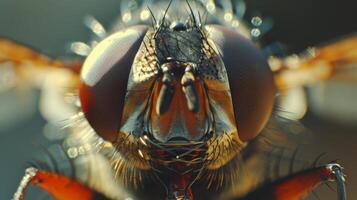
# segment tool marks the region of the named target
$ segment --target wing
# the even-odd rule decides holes
[[[82,65],[82,61],[70,61],[53,59],[27,46],[5,38],[0,38],[0,94],[10,89],[15,89],[21,94],[30,92],[30,89],[36,88],[41,90],[40,110],[44,117],[49,121],[58,123],[60,121],[68,118],[78,111],[78,107],[75,105],[77,101],[77,93],[79,81],[79,73]]]
[[[300,55],[292,55],[283,59],[274,58],[270,58],[269,62],[274,74],[275,81],[280,94],[279,102],[279,106],[282,110],[281,115],[287,118],[296,120],[300,119],[304,116],[308,109],[306,92],[303,88],[308,87],[314,89],[308,97],[314,99],[310,102],[321,105],[316,108],[311,104],[311,109],[318,109],[318,112],[327,114],[333,116],[343,116],[338,121],[351,121],[357,119],[346,115],[346,109],[338,107],[335,113],[326,113],[325,109],[319,109],[323,105],[327,105],[326,98],[331,103],[335,103],[340,102],[330,94],[337,94],[342,95],[347,94],[357,96],[351,86],[357,83],[357,35],[353,35],[321,47],[317,48],[310,48]],[[324,91],[325,96],[316,98],[313,97],[317,91]],[[335,91],[327,92],[330,88],[335,89]],[[334,87],[328,87],[332,82],[338,84],[332,84]],[[337,93],[335,87],[339,88]],[[325,101],[321,102],[322,97]],[[327,97],[328,93],[331,96]]]
[[[304,53],[301,56],[295,55],[290,56],[284,59],[271,58],[270,63],[271,67],[275,73],[275,81],[280,91],[283,92],[287,89],[291,88],[304,86],[313,84],[319,81],[327,80],[332,78],[336,78],[340,80],[346,80],[355,81],[357,80],[357,76],[348,75],[348,71],[351,70],[350,65],[357,63],[357,35],[348,37],[337,42],[318,48],[310,48]]]
[[[45,77],[48,72],[59,70],[66,71],[70,72],[73,79],[78,79],[78,75],[82,65],[82,61],[73,61],[59,60],[53,59],[27,46],[11,40],[4,38],[0,38],[0,69],[4,72],[11,70],[13,71],[15,76],[13,77],[17,82],[18,84],[23,83],[31,83],[32,86],[40,87],[40,85],[36,85]],[[9,78],[3,75],[7,73],[2,73],[2,79]]]
[[[13,62],[17,66],[25,65],[26,64],[30,64],[39,67],[48,67],[65,68],[70,70],[76,73],[79,73],[82,63],[79,61],[70,62],[70,61],[66,62],[66,61],[52,59],[49,57],[40,53],[40,52],[33,49],[27,46],[6,38],[0,38],[0,63],[8,61]]]

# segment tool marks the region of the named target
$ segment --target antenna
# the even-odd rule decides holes
[[[163,25],[165,21],[166,16],[171,5],[173,1],[174,0],[170,0],[170,1],[164,13],[164,15],[162,19],[161,25]]]
[[[156,37],[161,28],[165,21],[166,15],[173,1],[174,0],[170,0],[170,1],[164,13],[164,15],[161,20],[161,23],[158,29],[158,31],[157,29],[154,35],[154,39],[156,39]]]
[[[195,16],[191,6],[188,0],[186,0],[186,2],[189,8],[193,22],[196,27],[197,25],[197,24]]]
[[[155,26],[157,25],[157,21],[152,11],[148,5],[147,8],[149,11],[152,17],[153,22],[154,20]]]

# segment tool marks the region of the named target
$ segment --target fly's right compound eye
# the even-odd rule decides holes
[[[145,26],[134,26],[114,34],[98,44],[85,61],[81,74],[80,98],[82,109],[86,118],[92,127],[100,136],[109,141],[115,140],[119,128],[124,106],[125,97],[128,81],[129,73],[135,57],[142,42],[147,29]]]

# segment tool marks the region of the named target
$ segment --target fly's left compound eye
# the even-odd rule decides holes
[[[276,91],[272,73],[265,58],[254,44],[236,32],[225,27],[217,25],[211,25],[206,27],[208,33],[219,50],[227,72],[233,104],[237,128],[240,139],[244,141],[249,141],[253,139],[262,131],[271,115],[275,97],[275,91]]]
[[[106,140],[110,141],[114,141],[118,131],[122,114],[127,86],[129,73],[135,57],[147,30],[147,27],[143,26],[134,26],[114,34],[98,44],[85,61],[81,74],[80,98],[82,109],[88,122],[97,133]]]

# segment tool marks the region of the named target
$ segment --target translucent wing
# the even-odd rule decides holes
[[[14,70],[15,71],[19,81],[27,81],[31,79],[40,79],[45,72],[48,71],[58,69],[64,69],[73,72],[73,77],[75,79],[81,68],[82,64],[80,61],[69,61],[59,60],[53,59],[27,46],[11,40],[4,38],[0,38],[0,66],[3,66],[5,64],[11,65]]]
[[[75,107],[76,99],[76,93],[79,82],[79,72],[82,65],[82,61],[69,61],[53,59],[27,46],[5,38],[0,38],[0,94],[10,89],[15,89],[20,93],[27,93],[30,89],[37,88],[42,90],[41,94],[40,109],[43,115],[48,121],[57,122],[67,118],[72,115],[77,111]]]
[[[327,80],[332,78],[336,78],[342,80],[357,80],[357,76],[348,75],[347,71],[352,69],[346,67],[357,63],[357,35],[354,36],[348,37],[332,44],[318,48],[310,48],[303,54],[301,56],[295,55],[290,56],[281,60],[272,58],[270,61],[271,68],[275,71],[275,77],[276,83],[281,92],[288,88],[299,87],[315,83],[322,80]]]
[[[357,94],[354,89],[357,83],[357,35],[351,36],[318,48],[310,48],[300,55],[292,55],[283,59],[271,58],[269,61],[271,68],[274,71],[275,81],[280,93],[280,108],[284,111],[283,115],[291,119],[301,119],[305,114],[307,110],[307,98],[310,98],[311,109],[316,110],[316,113],[324,117],[328,116],[343,123],[356,122],[357,118],[355,117],[357,110],[351,108],[357,98]],[[338,100],[340,96],[344,96],[349,95],[348,99],[350,103],[346,102],[342,103]],[[337,108],[332,110],[325,106],[335,104]],[[308,95],[304,89],[307,87],[311,90]],[[340,116],[337,120],[336,116]]]
[[[6,38],[0,38],[0,62],[8,61],[13,62],[18,66],[27,63],[41,67],[58,67],[67,68],[75,72],[79,72],[81,66],[81,62],[66,62],[59,60],[52,59],[48,56],[44,55],[28,46],[19,43]]]

